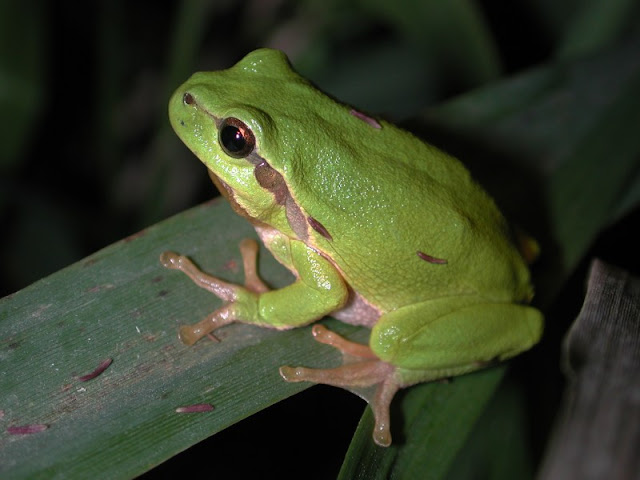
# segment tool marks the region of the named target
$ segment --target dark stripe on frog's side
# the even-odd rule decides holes
[[[254,167],[254,175],[259,185],[263,188],[269,191],[274,195],[276,202],[280,205],[285,205],[290,195],[286,184],[281,174],[275,170],[265,161],[263,159]]]
[[[307,240],[308,236],[308,232],[306,226],[307,223],[316,231],[326,239],[332,242],[332,236],[324,226],[317,220],[312,217],[305,217],[302,211],[290,194],[290,193],[282,175],[274,169],[263,159],[259,157],[254,153],[250,157],[257,157],[261,159],[256,165],[254,172],[255,178],[262,187],[273,194],[277,203],[285,206],[287,219],[296,236],[302,240]],[[254,164],[254,159],[249,159]]]
[[[254,169],[254,176],[261,187],[273,194],[277,204],[284,206],[288,222],[293,231],[300,240],[306,241],[309,237],[304,214],[291,195],[282,175],[274,169],[263,159],[253,152],[248,158],[250,162],[256,165]]]
[[[327,239],[327,240],[331,241],[333,240],[331,235],[325,227],[318,221],[312,217],[308,216],[307,220],[310,226],[321,235]]]

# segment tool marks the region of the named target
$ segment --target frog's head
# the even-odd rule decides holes
[[[308,122],[312,122],[313,112],[310,106],[323,102],[326,97],[314,88],[291,68],[286,56],[281,51],[262,49],[251,53],[230,69],[221,71],[196,73],[173,93],[169,106],[169,114],[172,126],[180,138],[208,168],[215,184],[230,201],[237,211],[246,216],[273,224],[273,216],[281,213],[289,195],[284,177],[292,167],[291,158],[300,158],[299,152],[294,152],[299,144],[309,142]]]
[[[309,209],[325,203],[331,203],[333,195],[339,195],[340,189],[352,177],[344,166],[363,167],[356,162],[367,157],[371,148],[386,148],[379,135],[373,139],[371,131],[380,132],[380,124],[325,95],[293,70],[284,54],[278,50],[260,49],[251,53],[231,68],[222,71],[197,73],[176,90],[170,101],[169,114],[172,126],[182,140],[208,168],[217,187],[227,197],[238,213],[270,225],[282,232],[304,239],[309,229]],[[312,218],[311,228],[328,238],[318,222]]]

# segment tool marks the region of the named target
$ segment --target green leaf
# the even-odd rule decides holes
[[[422,48],[423,61],[435,57],[448,70],[456,72],[455,79],[465,79],[470,86],[497,78],[501,70],[497,47],[486,23],[476,3],[468,0],[452,0],[445,2],[434,0],[405,0],[390,2],[383,0],[370,0],[360,2],[363,10],[379,15],[383,19],[397,26],[398,30],[411,39],[413,45]]]
[[[307,329],[279,332],[237,324],[219,332],[220,344],[202,340],[194,347],[182,346],[176,335],[179,324],[194,323],[221,304],[214,296],[194,286],[182,275],[162,268],[157,257],[167,248],[186,254],[208,270],[236,282],[242,282],[241,263],[236,247],[242,238],[256,235],[248,223],[232,212],[226,203],[216,201],[185,212],[107,248],[0,301],[0,478],[127,478],[137,475],[218,431],[309,386],[282,382],[277,369],[282,364],[339,362],[339,355],[332,349],[318,348]],[[261,255],[260,269],[275,287],[288,283],[292,276],[269,255]],[[34,424],[48,424],[48,430],[30,435],[10,435],[6,428]],[[176,414],[177,407],[210,402],[216,407],[213,412]],[[90,373],[108,357],[114,361],[100,376],[82,383],[77,377]],[[348,335],[359,330],[331,320],[331,328]],[[361,328],[357,340],[367,336]]]
[[[557,53],[558,58],[570,58],[592,53],[601,49],[613,43],[637,21],[637,2],[633,0],[591,0],[583,2],[582,8],[572,16],[566,32]]]
[[[530,415],[527,409],[528,399],[520,385],[514,380],[513,375],[507,375],[482,413],[462,450],[458,454],[445,478],[449,480],[477,478],[489,478],[493,480],[525,480],[533,477],[534,470],[532,460],[533,454],[529,438],[529,427]]]

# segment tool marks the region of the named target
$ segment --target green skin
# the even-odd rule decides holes
[[[201,272],[185,257],[166,251],[160,258],[166,267],[184,271],[195,282],[228,302],[196,325],[181,328],[180,336],[189,345],[217,328],[235,322],[285,329],[306,325],[326,315],[371,328],[369,346],[354,344],[317,325],[312,331],[317,340],[341,349],[348,361],[335,369],[280,368],[284,380],[325,383],[355,390],[369,387],[376,424],[373,436],[378,445],[390,445],[389,405],[397,389],[417,383],[463,374],[523,352],[538,342],[544,326],[541,312],[527,305],[533,294],[528,268],[504,219],[491,198],[472,180],[466,168],[457,160],[387,122],[368,117],[328,97],[292,70],[285,55],[279,51],[263,49],[252,52],[229,70],[195,74],[173,94],[168,108],[173,129],[210,171],[212,179],[237,212],[250,220],[271,254],[297,276],[293,284],[270,292],[255,273],[255,244],[247,241],[240,247],[245,261],[246,285],[233,285]],[[240,134],[239,144],[229,139]]]

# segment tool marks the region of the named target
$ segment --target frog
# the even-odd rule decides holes
[[[169,103],[169,120],[176,134],[206,167],[212,181],[236,213],[248,220],[269,252],[295,276],[291,284],[273,290],[258,276],[256,262],[258,243],[246,239],[239,243],[246,281],[240,286],[201,271],[188,257],[168,250],[160,255],[162,266],[185,273],[195,284],[222,299],[223,305],[195,324],[180,327],[179,338],[188,346],[233,322],[281,330],[311,325],[312,338],[343,353],[343,364],[330,368],[282,366],[279,372],[284,381],[322,383],[357,392],[369,391],[368,401],[374,415],[373,441],[384,448],[392,443],[390,406],[395,394],[404,387],[466,374],[519,355],[540,341],[544,323],[543,314],[530,304],[534,294],[526,251],[492,197],[476,182],[461,161],[392,123],[363,112],[332,98],[294,70],[285,53],[265,47],[251,52],[229,69],[195,73],[173,93]],[[352,341],[315,321],[327,316],[370,330],[368,345]]]

